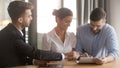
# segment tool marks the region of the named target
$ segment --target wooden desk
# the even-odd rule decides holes
[[[49,63],[52,64],[63,64],[65,66],[62,68],[120,68],[120,57],[117,61],[105,64],[101,65],[93,64],[77,64],[73,61],[60,61]],[[25,66],[15,67],[11,67],[14,68],[38,68],[38,66],[31,65],[29,66]],[[43,66],[43,68],[44,68],[44,67]],[[47,66],[47,68],[48,68],[48,67]]]

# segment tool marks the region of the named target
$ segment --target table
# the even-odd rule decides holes
[[[112,62],[101,65],[93,64],[76,64],[75,61],[54,61],[48,64],[61,64],[65,66],[62,68],[120,68],[120,58],[116,61]],[[13,67],[11,68],[40,68],[36,65],[27,65],[29,66],[25,66]],[[47,68],[48,68],[50,67],[45,67]],[[40,67],[43,68],[44,68],[44,67]]]

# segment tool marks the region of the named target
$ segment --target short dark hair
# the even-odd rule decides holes
[[[10,2],[10,3],[8,7],[8,11],[10,18],[11,16],[12,21],[17,21],[18,18],[23,14],[24,14],[25,10],[28,9],[32,9],[33,7],[34,6],[30,3],[21,1],[14,1]]]
[[[96,8],[91,12],[90,19],[90,20],[95,21],[99,21],[101,19],[106,18],[106,13],[103,8]]]
[[[57,10],[55,10],[53,11],[53,15],[59,17],[61,19],[62,19],[68,16],[73,16],[73,14],[71,10],[67,8],[61,8]]]

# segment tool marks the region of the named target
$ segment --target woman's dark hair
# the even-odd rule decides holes
[[[68,16],[73,16],[73,14],[71,10],[67,8],[61,8],[57,10],[55,10],[53,11],[53,15],[60,18],[61,19],[62,19]]]
[[[106,13],[103,8],[96,8],[91,12],[90,19],[90,20],[95,21],[99,21],[101,19],[106,18]]]
[[[18,18],[23,14],[24,14],[24,13],[26,9],[32,9],[33,7],[34,6],[30,3],[21,1],[13,1],[9,4],[8,8],[8,12],[10,17],[11,17],[12,21],[17,21]]]

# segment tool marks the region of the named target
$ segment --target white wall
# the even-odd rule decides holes
[[[120,0],[110,0],[110,21],[111,23],[115,28],[117,32],[119,42],[120,44]]]

